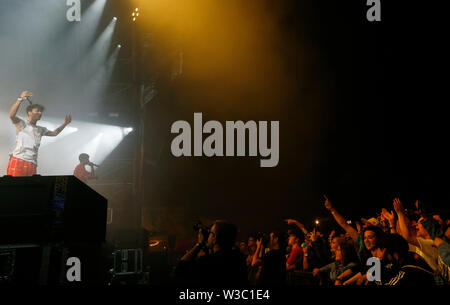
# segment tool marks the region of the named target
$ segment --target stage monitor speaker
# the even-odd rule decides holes
[[[74,176],[42,176],[36,175],[31,177],[17,177],[5,176],[0,179],[0,244],[10,243],[51,242],[104,242],[106,233],[107,199],[103,197]]]

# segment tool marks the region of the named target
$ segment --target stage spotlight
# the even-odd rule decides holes
[[[126,127],[128,128],[123,128],[124,137],[125,136],[127,135],[134,130],[133,129],[132,127]]]
[[[132,21],[134,22],[136,21],[136,17],[140,16],[139,15],[139,11],[138,13],[139,9],[138,8],[134,8],[136,9],[132,12],[132,18],[133,16]]]
[[[123,47],[119,44],[116,46],[119,48]]]
[[[113,17],[113,20],[116,21],[117,21],[117,17]]]
[[[43,137],[40,149],[39,160],[40,174],[45,175],[71,175],[78,162],[78,156],[82,153],[88,153],[91,157],[91,161],[100,165],[107,157],[121,142],[125,137],[124,126],[116,126],[85,122],[83,121],[73,121],[71,125],[67,126],[57,137]],[[51,128],[56,127],[60,125],[60,117],[50,124],[42,123],[42,125]],[[6,171],[7,163],[2,159],[0,159],[0,169]],[[11,138],[11,146],[14,142],[14,138]]]

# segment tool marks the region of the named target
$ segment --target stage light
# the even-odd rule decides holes
[[[116,21],[117,21],[117,17],[113,17],[113,20]]]
[[[152,247],[156,246],[160,244],[160,241],[150,241],[149,244],[150,247]]]
[[[101,164],[114,149],[118,146],[125,136],[123,126],[115,126],[79,121],[72,121],[73,126],[68,125],[58,137],[44,137],[40,150],[39,155],[40,173],[44,175],[71,175],[78,161],[79,154],[84,153],[89,154],[93,163]],[[46,124],[42,126],[51,126]]]
[[[54,137],[44,137],[41,141],[41,148],[44,147],[61,140],[70,135],[78,131],[78,128],[68,125],[58,136]],[[46,120],[40,120],[39,122],[49,130],[54,130],[60,126],[61,124],[61,119],[50,118],[46,118]]]
[[[74,118],[70,124],[56,137],[51,137],[47,136],[43,137],[40,144],[38,161],[39,165],[39,169],[38,173],[42,175],[72,175],[75,167],[79,163],[78,156],[82,153],[88,153],[91,157],[91,161],[97,164],[101,164],[108,156],[122,141],[125,137],[126,133],[133,131],[129,126],[116,126],[83,121],[79,121]],[[6,118],[0,121],[0,155],[8,156],[8,154],[14,146],[16,141],[14,128]],[[39,120],[39,125],[54,130],[60,126],[64,119],[64,113],[55,117],[46,116],[44,120]],[[0,158],[0,172],[6,173],[8,162],[8,158]],[[100,113],[87,111],[86,116],[92,121],[98,121],[96,118]],[[8,113],[4,112],[0,110],[0,117],[7,118]],[[23,109],[19,116],[23,117]],[[127,127],[129,128],[124,132]]]
[[[136,9],[132,12],[132,18],[133,16],[132,21],[134,22],[136,21],[136,17],[140,16],[139,15],[139,11],[138,13],[139,9],[138,8],[134,8]]]
[[[122,46],[120,44],[116,47],[121,48]]]
[[[319,224],[319,220],[316,220],[315,223],[317,226]]]
[[[125,128],[123,128],[124,137],[125,136],[129,134],[129,133],[133,131],[133,128],[129,127]]]

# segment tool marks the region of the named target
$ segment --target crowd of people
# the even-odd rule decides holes
[[[393,200],[393,210],[383,209],[378,217],[356,221],[354,227],[338,210],[325,195],[324,207],[331,213],[339,228],[323,235],[316,227],[309,231],[300,221],[286,218],[287,230],[275,231],[249,236],[247,240],[236,243],[238,227],[226,221],[216,221],[212,227],[199,230],[197,244],[180,259],[175,270],[176,279],[182,283],[221,286],[252,285],[252,286],[309,284],[322,285],[448,285],[450,281],[450,219],[426,210],[420,200],[415,202],[415,209],[406,210],[398,197]]]

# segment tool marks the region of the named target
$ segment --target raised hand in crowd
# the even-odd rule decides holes
[[[359,221],[355,221],[355,223],[357,230],[358,234],[361,234],[362,230],[361,223]]]
[[[402,202],[401,202],[399,198],[394,198],[393,203],[394,210],[396,211],[397,215],[401,214],[405,214],[405,210]]]
[[[392,210],[390,213],[387,209],[383,208],[382,209],[381,214],[390,222],[394,222],[395,220],[395,216]]]
[[[388,220],[390,228],[390,233],[395,234],[396,232],[396,227],[395,216],[393,211],[389,212],[388,211],[387,209],[383,208],[382,209],[381,214]]]
[[[324,206],[325,204],[325,208],[329,210],[335,219],[338,224],[350,235],[353,240],[357,239],[358,232],[352,226],[348,224],[345,218],[339,214],[335,208],[333,206],[331,202],[326,195],[323,195],[325,199]]]
[[[333,207],[330,201],[326,195],[323,195],[325,199],[325,200],[324,204],[326,209],[331,210]]]
[[[318,241],[317,240],[320,235],[319,235],[320,233],[316,231],[316,228],[314,228],[312,232],[310,232],[308,236],[311,241],[312,242]]]
[[[393,206],[395,211],[396,212],[398,217],[399,233],[408,243],[418,246],[419,245],[417,239],[416,231],[414,227],[411,226],[411,222],[405,214],[405,210],[403,204],[400,200],[399,198],[394,198],[393,202]]]
[[[298,227],[302,229],[304,228],[304,225],[298,221],[294,219],[285,219],[285,222],[289,225],[294,224]]]
[[[329,245],[330,244],[331,244],[333,237],[334,239],[335,234],[335,230],[332,230],[328,238]]]

